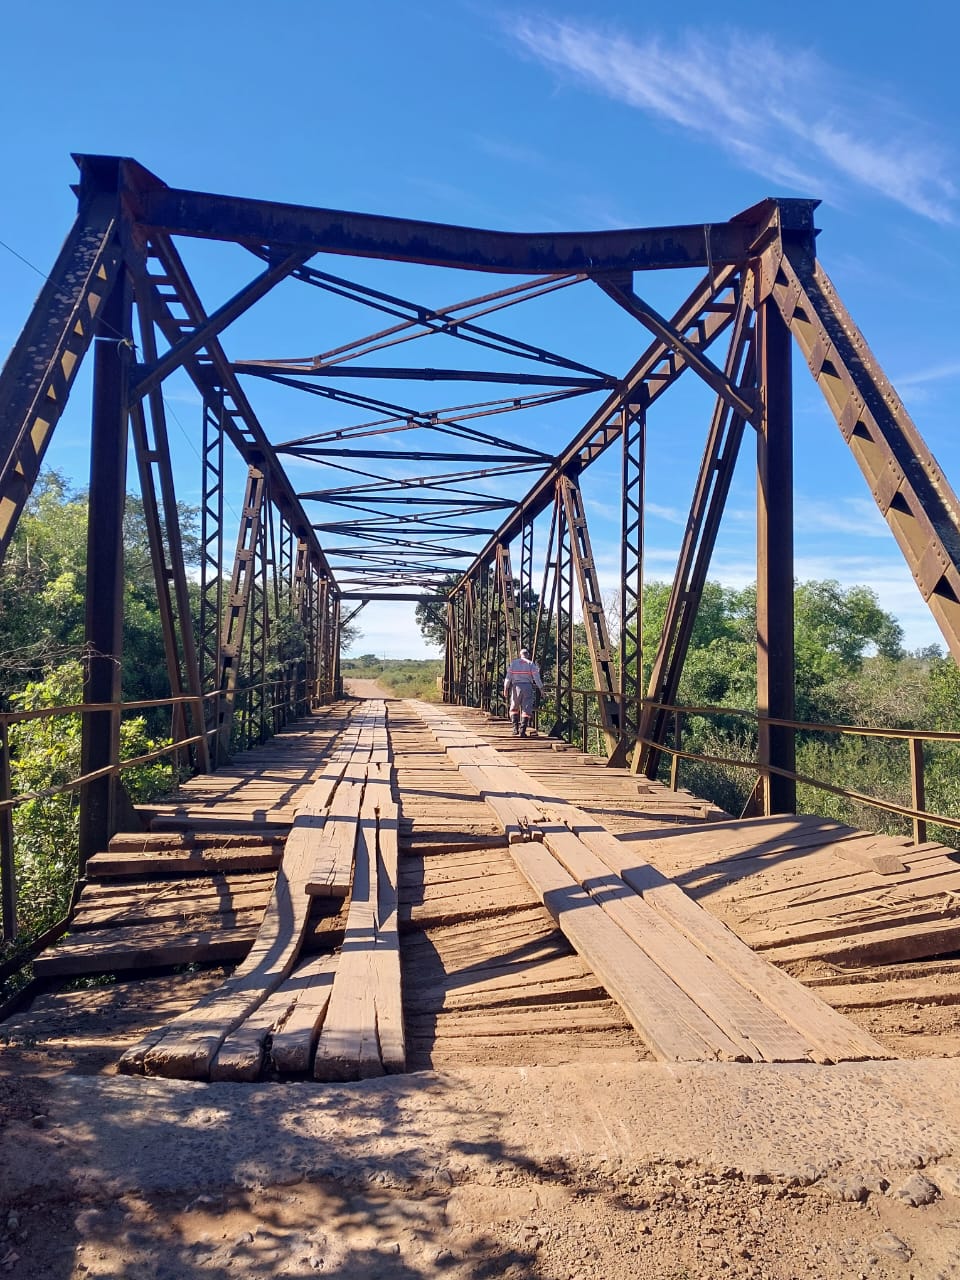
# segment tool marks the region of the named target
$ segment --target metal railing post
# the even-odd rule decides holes
[[[0,893],[2,897],[2,921],[3,941],[9,943],[17,937],[17,893],[14,854],[13,814],[11,808],[5,807],[0,812]],[[0,802],[12,800],[8,728],[5,719],[0,718]]]
[[[925,791],[923,739],[912,737],[909,741],[910,755],[911,792],[913,810],[925,810]],[[912,821],[913,829],[913,841],[916,846],[927,840],[927,825],[926,820],[914,817]]]

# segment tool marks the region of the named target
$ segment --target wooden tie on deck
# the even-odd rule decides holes
[[[789,976],[753,953],[736,935],[702,909],[674,883],[631,853],[611,834],[578,808],[547,795],[538,783],[456,719],[430,704],[414,703],[417,713],[502,822],[517,866],[562,929],[659,1058],[669,1061],[713,1060],[830,1062],[890,1057],[881,1045]]]
[[[280,1072],[304,1072],[314,1060],[314,1073],[319,1079],[346,1080],[405,1069],[397,921],[398,806],[393,798],[391,761],[383,702],[368,702],[350,721],[325,766],[298,809],[286,842],[274,889],[252,948],[230,978],[188,1011],[149,1035],[121,1058],[121,1071],[193,1079],[257,1079],[267,1063]],[[312,897],[342,898],[351,893],[344,939],[339,955],[316,955],[297,965],[308,922]]]

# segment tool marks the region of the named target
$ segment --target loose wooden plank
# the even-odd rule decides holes
[[[628,889],[619,871],[614,871],[566,826],[543,817],[538,835],[572,875],[659,967],[752,1059],[771,1061],[805,1061],[816,1056],[812,1045],[772,1009],[739,983],[733,974],[715,965],[710,957],[679,933],[646,902]],[[508,817],[513,802],[502,795],[494,803]],[[569,818],[569,810],[557,805],[560,814]],[[654,872],[655,880],[667,884],[665,878]],[[517,802],[517,809],[529,801]]]
[[[855,937],[838,938],[764,947],[764,953],[776,956],[778,964],[789,964],[804,960],[824,960],[839,966],[856,966],[864,964],[893,964],[935,956],[947,956],[960,950],[960,919],[954,918],[947,920],[939,919],[917,922],[912,919],[885,929],[879,928]]]
[[[304,888],[312,861],[312,841],[299,838],[288,843],[258,935],[243,963],[202,1008],[188,1011],[169,1024],[162,1038],[141,1055],[135,1046],[136,1060],[147,1073],[179,1078],[208,1079],[212,1064],[226,1038],[237,1030],[292,971],[307,929],[310,901]],[[346,778],[352,763],[344,770],[341,756],[329,762],[318,781]],[[300,832],[313,834],[320,819],[316,813],[305,813],[300,825]]]
[[[590,832],[581,837],[609,866],[718,964],[731,973],[756,996],[772,1007],[811,1044],[822,1061],[861,1060],[891,1056],[879,1043],[833,1010],[804,986],[756,954],[720,921],[700,908],[675,885],[654,873],[652,868],[632,867],[626,863],[622,849],[613,837]]]
[[[298,992],[295,1003],[273,1033],[270,1055],[271,1064],[280,1073],[304,1073],[309,1069],[314,1046],[328,1006],[337,964],[337,956],[322,956],[302,963],[279,990]]]
[[[668,1061],[745,1060],[747,1055],[720,1030],[607,915],[539,843],[531,842],[513,846],[518,866],[570,941],[593,969],[639,1033],[661,1059]]]
[[[386,1073],[400,1073],[406,1070],[406,1056],[399,929],[399,888],[398,807],[391,797],[389,783],[384,792],[377,798],[378,911],[376,945],[374,957],[374,991],[380,1058]]]
[[[623,880],[616,875],[571,832],[558,825],[545,828],[544,843],[620,927],[643,948],[646,953],[751,1059],[761,1061],[805,1061],[814,1058],[809,1042],[752,993],[739,984],[732,974],[713,963],[711,959],[662,917],[643,898],[627,890]]]
[[[510,765],[510,772],[501,767],[485,776],[485,766],[465,766],[478,788],[507,824],[511,819],[522,835],[526,825],[536,822],[536,805],[543,816],[565,825],[618,876],[679,929],[712,960],[721,955],[728,973],[774,1011],[812,1045],[814,1055],[826,1060],[888,1056],[883,1048],[803,988],[756,956],[727,929],[704,912],[674,884],[648,864],[635,857],[593,818],[574,807],[543,796],[535,779]],[[769,823],[761,831],[764,849],[785,836],[796,838],[798,823],[792,821],[772,831]],[[727,833],[735,840],[743,838],[731,827]],[[513,846],[514,854],[529,847]],[[818,824],[817,839],[823,831]]]
[[[307,1070],[310,1051],[327,1004],[336,966],[336,956],[322,955],[302,962],[296,969],[222,1044],[211,1066],[211,1079],[256,1080],[261,1076],[269,1042],[271,1064],[280,1071]]]
[[[137,853],[120,850],[103,852],[91,856],[86,863],[86,874],[89,879],[102,880],[112,878],[164,874],[171,875],[202,874],[214,871],[242,871],[275,870],[282,862],[282,844],[264,844],[256,847],[223,848],[218,847],[159,850]]]
[[[878,847],[876,839],[867,838],[846,840],[835,844],[836,852],[840,858],[882,875],[893,875],[904,873],[907,869],[902,857],[890,850]]]
[[[91,892],[96,886],[85,886],[70,924],[73,931],[141,924],[149,920],[157,923],[179,921],[181,925],[199,916],[235,915],[239,911],[257,912],[265,907],[273,886],[273,875],[223,877],[220,883],[212,879],[150,883],[131,887],[125,884],[123,893],[103,895]]]
[[[327,1013],[318,1038],[313,1070],[314,1078],[325,1081],[350,1080],[384,1074],[376,1038],[376,1012],[373,995],[373,978],[370,961],[376,938],[375,906],[377,887],[377,864],[375,842],[370,839],[370,828],[360,824],[357,835],[352,892],[344,939]]]
[[[305,891],[311,895],[344,897],[349,893],[360,810],[364,789],[364,779],[362,773],[355,773],[343,780],[319,829],[308,828],[309,818],[300,826],[299,819],[291,833],[290,839],[310,845],[311,869],[305,884]]]
[[[251,913],[248,917],[238,916],[225,923],[212,921],[209,929],[185,931],[180,927],[159,927],[152,923],[134,929],[128,928],[86,931],[68,936],[58,946],[46,950],[35,958],[33,968],[38,977],[60,977],[159,968],[191,963],[206,964],[226,963],[242,959],[249,951],[257,932],[260,913]]]

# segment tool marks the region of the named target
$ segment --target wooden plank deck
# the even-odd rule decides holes
[[[793,981],[758,959],[734,934],[723,929],[655,868],[635,857],[625,857],[622,847],[590,815],[559,798],[516,764],[503,765],[500,754],[475,732],[442,709],[424,703],[414,706],[436,738],[497,813],[508,836],[517,838],[510,848],[519,868],[644,1039],[666,1060],[831,1061],[888,1056],[881,1046]]]
[[[382,806],[374,806],[375,857],[365,850],[368,897],[333,897],[348,888],[330,858],[321,876],[315,857],[305,872],[297,946],[264,982],[252,950],[275,892],[284,841],[297,828],[322,832],[339,784],[324,773],[339,752],[356,746],[355,702],[341,703],[295,726],[219,774],[190,780],[172,800],[147,810],[152,831],[122,834],[91,860],[70,936],[36,961],[43,976],[155,970],[187,963],[240,965],[232,980],[179,1023],[191,1046],[173,1055],[173,1073],[237,1079],[288,1073],[339,1076],[480,1062],[524,1064],[697,1056],[789,1060],[830,1060],[889,1052],[782,973],[801,975],[841,1006],[844,983],[883,963],[950,953],[960,942],[960,856],[935,844],[915,848],[811,817],[735,821],[696,797],[636,778],[544,738],[513,739],[507,723],[468,709],[444,707],[439,735],[428,731],[411,702],[388,702],[388,734],[367,760]],[[128,1070],[166,1070],[160,1045],[173,1034],[167,1022],[127,1057]],[[379,1044],[371,1053],[366,988],[378,990]],[[337,1026],[357,1033],[346,1051]],[[305,893],[314,872],[322,897]],[[851,986],[850,1010],[866,1007]],[[359,808],[351,825],[365,831]]]

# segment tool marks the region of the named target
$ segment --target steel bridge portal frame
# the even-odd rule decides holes
[[[90,492],[98,517],[89,527],[86,701],[103,708],[84,714],[84,771],[101,774],[82,789],[84,856],[104,844],[115,825],[117,734],[122,624],[122,528],[128,429],[144,501],[178,733],[190,741],[192,767],[210,769],[233,742],[248,745],[277,728],[296,705],[314,705],[338,693],[341,602],[408,599],[443,603],[447,639],[442,692],[447,700],[498,709],[504,667],[521,645],[531,646],[550,679],[550,728],[569,734],[574,721],[575,649],[583,634],[608,758],[656,775],[693,627],[741,441],[750,427],[756,438],[758,700],[763,809],[792,810],[793,734],[768,721],[793,718],[792,347],[796,344],[812,372],[954,656],[960,659],[960,517],[952,490],[816,260],[815,201],[768,199],[723,223],[529,236],[173,189],[131,159],[79,156],[78,217],[0,376],[0,556],[12,538],[85,353],[95,345]],[[660,640],[644,671],[642,602],[648,417],[651,407],[690,369],[716,397]],[[232,361],[220,341],[230,326],[284,281],[377,312],[386,326],[317,357]],[[651,336],[649,344],[626,375],[613,375],[490,326],[497,312],[592,284]],[[202,400],[200,593],[195,630],[161,387],[176,369],[190,377]],[[432,308],[313,265],[318,254],[506,276],[506,287],[449,307]],[[621,451],[620,603],[616,645],[611,642],[581,491],[588,469],[615,444]],[[263,427],[244,386],[263,380],[363,416],[362,422],[279,442]],[[208,312],[177,247],[180,240],[240,244],[257,270],[228,301]],[[502,415],[558,405],[586,395],[603,398],[562,450],[546,453],[508,434]],[[356,362],[436,335],[493,356],[489,369]],[[496,399],[429,411],[371,390],[389,379],[400,387],[475,382],[513,386]],[[702,275],[671,317],[662,316],[635,289],[638,273],[684,268]],[[232,562],[225,562],[226,448],[244,462],[246,485]],[[316,462],[345,481],[298,493],[284,459]],[[294,618],[303,642],[293,666],[277,672],[275,636],[285,615]],[[537,596],[534,549],[548,524],[541,590]],[[430,448],[403,448],[415,433],[431,435]],[[509,495],[522,475],[532,477],[525,492]]]

